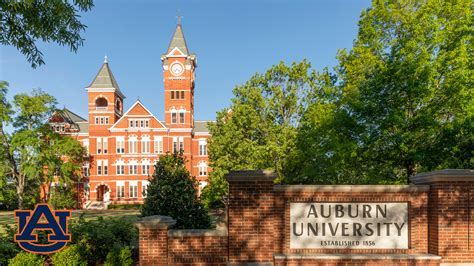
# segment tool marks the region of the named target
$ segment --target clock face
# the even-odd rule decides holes
[[[179,62],[173,62],[170,67],[170,71],[172,75],[176,76],[180,76],[184,71],[184,69],[183,65]]]

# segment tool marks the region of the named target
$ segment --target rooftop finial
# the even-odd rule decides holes
[[[104,63],[108,63],[108,58],[106,54],[104,57]]]
[[[180,9],[178,9],[177,12],[177,17],[176,15],[177,19],[177,24],[180,25],[181,25],[181,21],[183,17],[181,14]]]

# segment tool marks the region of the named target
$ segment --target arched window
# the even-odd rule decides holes
[[[122,105],[120,100],[118,99],[117,99],[116,103],[116,107],[115,105],[117,111],[120,113],[122,113]]]
[[[108,105],[108,103],[106,99],[104,98],[97,98],[95,102],[96,106],[96,110],[106,110]]]

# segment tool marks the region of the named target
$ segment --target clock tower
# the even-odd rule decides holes
[[[161,56],[164,78],[164,90],[165,108],[164,112],[166,125],[172,130],[175,129],[180,132],[184,132],[189,131],[190,134],[194,125],[194,90],[195,78],[196,58],[195,54],[190,54],[183,33],[181,23],[178,23],[166,53]]]

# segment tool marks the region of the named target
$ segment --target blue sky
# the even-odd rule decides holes
[[[0,79],[10,82],[9,97],[20,92],[27,92],[34,88],[40,88],[57,98],[59,108],[64,105],[73,111],[87,118],[87,95],[84,88],[89,85],[102,64],[104,55],[108,56],[110,66],[122,91],[126,95],[125,108],[130,107],[138,97],[159,119],[163,119],[163,76],[160,57],[166,50],[176,25],[176,11],[180,8],[184,33],[190,51],[196,53],[198,58],[195,95],[195,117],[199,120],[210,120],[215,118],[215,112],[229,106],[234,86],[246,82],[255,72],[262,72],[280,61],[289,63],[307,58],[317,70],[335,66],[337,62],[335,58],[338,49],[351,47],[357,33],[357,24],[361,11],[371,5],[369,0],[294,0],[226,1],[214,0],[150,1],[99,0],[91,11],[82,15],[82,22],[88,26],[83,36],[86,41],[77,53],[70,52],[68,48],[50,44],[40,44],[46,64],[33,70],[22,55],[12,47],[0,47]]]

